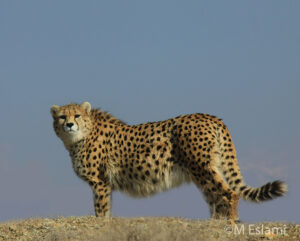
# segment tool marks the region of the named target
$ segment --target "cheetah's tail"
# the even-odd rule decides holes
[[[230,134],[224,123],[223,126],[225,128],[225,132],[216,131],[216,136],[219,137],[218,142],[219,149],[222,144],[222,142],[226,140],[228,142],[223,144],[229,148],[224,148],[227,153],[231,150],[232,155],[226,154],[226,158],[222,160],[222,154],[220,159],[223,161],[220,163],[219,170],[223,175],[224,179],[228,184],[230,188],[234,191],[243,199],[249,201],[256,202],[260,202],[270,200],[284,195],[287,191],[287,185],[283,182],[279,180],[269,182],[262,186],[257,188],[252,187],[248,185],[243,181],[243,177],[240,170],[238,166],[238,162],[236,156],[234,145],[230,137]],[[219,152],[223,152],[222,147]]]
[[[264,201],[271,200],[277,197],[283,196],[287,191],[287,185],[283,182],[279,180],[277,180],[273,182],[268,182],[268,183],[262,186],[257,188],[251,187],[245,184],[237,188],[235,188],[237,191],[240,197],[247,201],[258,202]]]

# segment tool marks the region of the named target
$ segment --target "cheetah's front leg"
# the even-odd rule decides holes
[[[91,182],[89,183],[93,191],[94,197],[94,208],[96,217],[110,217],[110,209],[111,203],[110,205],[111,199],[111,188],[108,182],[100,181],[96,183],[95,182]]]

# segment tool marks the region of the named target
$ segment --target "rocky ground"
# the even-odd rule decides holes
[[[83,217],[35,218],[23,220],[0,223],[0,240],[59,240],[91,240],[95,241],[100,240],[110,241],[121,240],[135,241],[139,240],[148,241],[153,240],[157,241],[196,240],[210,240],[214,241],[218,240],[222,241],[237,240],[269,240],[300,241],[300,225],[288,223],[258,223],[254,224],[242,223],[232,226],[225,221],[208,220],[204,221],[198,220],[189,220],[181,218],[168,218],[164,217],[152,218],[118,218],[116,217],[108,219],[97,218],[90,216],[88,217]]]

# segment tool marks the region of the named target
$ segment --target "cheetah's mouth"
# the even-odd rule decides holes
[[[64,128],[63,126],[64,132],[71,134],[74,134],[78,132],[78,129],[76,129],[73,127],[69,128],[71,127],[64,126]]]

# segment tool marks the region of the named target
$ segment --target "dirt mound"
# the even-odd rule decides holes
[[[91,217],[45,218],[35,218],[17,221],[4,222],[0,224],[0,240],[59,240],[76,240],[111,241],[120,240],[135,241],[140,240],[147,241],[154,240],[158,241],[193,240],[218,240],[222,241],[241,240],[300,240],[300,225],[288,223],[258,223],[254,224],[242,223],[232,226],[225,221],[210,220],[206,221],[196,220],[189,220],[181,218],[168,218],[164,217],[152,218],[113,218],[107,219],[97,218]]]

